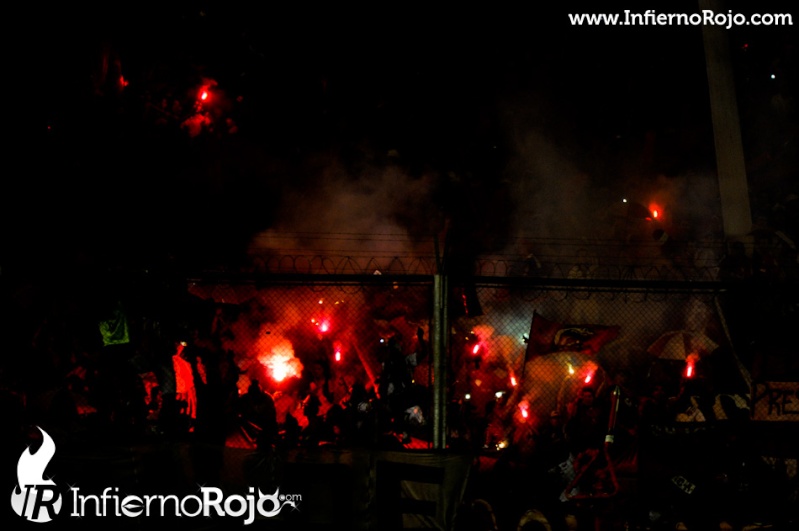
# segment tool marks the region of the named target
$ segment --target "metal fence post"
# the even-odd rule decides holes
[[[446,366],[448,338],[447,277],[437,273],[434,277],[433,290],[433,343],[432,347],[433,373],[433,449],[444,449],[446,445]]]

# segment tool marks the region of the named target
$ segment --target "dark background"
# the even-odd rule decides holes
[[[696,175],[709,176],[710,188],[684,202],[683,222],[704,228],[685,237],[719,237],[719,213],[713,184],[715,164],[701,29],[697,27],[572,27],[566,12],[620,12],[624,9],[693,13],[694,2],[625,5],[621,3],[437,8],[402,4],[356,8],[343,6],[275,8],[228,2],[16,6],[9,12],[7,100],[10,145],[6,193],[6,270],[60,267],[71,264],[160,260],[169,254],[198,266],[241,263],[254,236],[267,229],[304,230],[296,211],[330,181],[329,167],[336,167],[336,188],[354,186],[365,199],[388,183],[373,176],[390,166],[402,172],[394,204],[370,202],[414,241],[448,228],[478,235],[471,243],[476,253],[503,250],[519,235],[520,219],[534,211],[546,219],[522,228],[536,237],[584,238],[592,221],[574,212],[600,210],[632,190],[695,189]],[[755,217],[766,216],[796,188],[795,33],[790,27],[744,27],[728,31]],[[203,80],[213,80],[213,131],[192,136],[181,123],[188,118]],[[552,227],[559,208],[577,220],[560,234]],[[758,4],[757,12],[791,13],[789,2]],[[751,3],[727,2],[726,10],[753,13]],[[183,106],[173,115],[156,110],[162,101]],[[343,232],[348,224],[343,222],[320,232]],[[336,208],[336,195],[320,203]]]

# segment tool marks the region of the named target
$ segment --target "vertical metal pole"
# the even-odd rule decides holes
[[[445,275],[435,274],[433,285],[433,334],[432,349],[433,371],[433,449],[446,449],[446,412],[447,408],[446,391],[446,365],[448,341],[448,336],[447,279]]]
[[[741,135],[738,108],[729,49],[728,30],[722,26],[704,25],[702,30],[709,90],[711,114],[714,133],[718,179],[725,239],[736,239],[746,235],[751,231],[752,225],[750,202]],[[711,10],[718,13],[725,12],[721,0],[697,0],[700,10]]]

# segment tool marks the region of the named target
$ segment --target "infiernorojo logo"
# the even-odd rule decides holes
[[[101,494],[81,494],[79,487],[69,487],[74,508],[69,515],[73,517],[171,517],[244,517],[243,525],[251,524],[258,515],[265,518],[275,517],[287,506],[296,511],[303,498],[298,494],[281,494],[278,487],[273,494],[264,494],[250,486],[246,495],[225,495],[220,488],[201,487],[197,495],[178,496],[174,495],[127,495],[119,493],[119,488],[106,487]],[[45,469],[55,453],[55,443],[45,431],[37,427],[43,436],[42,446],[32,455],[29,447],[21,454],[17,470],[18,482],[12,493],[11,504],[16,514],[33,522],[44,523],[55,519],[62,506],[62,497],[52,480],[44,478]]]
[[[55,453],[55,445],[51,437],[43,430],[37,427],[41,433],[43,438],[42,444],[35,454],[31,454],[29,446],[20,456],[17,467],[17,485],[12,492],[11,501],[12,507],[17,514],[31,521],[41,523],[48,522],[55,518],[62,506],[61,494],[56,490],[54,481],[44,478],[45,469]]]

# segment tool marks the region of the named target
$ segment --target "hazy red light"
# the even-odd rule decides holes
[[[656,220],[662,218],[663,214],[663,208],[658,204],[653,202],[648,205],[648,208],[651,214],[651,219]]]
[[[585,384],[589,384],[591,382],[593,375],[594,374],[589,373],[586,377],[584,381]]]
[[[335,360],[336,362],[340,362],[341,360],[341,353],[340,351],[336,351],[335,354]]]
[[[480,345],[478,344],[473,347],[472,352],[473,354],[477,354],[480,349]]]

